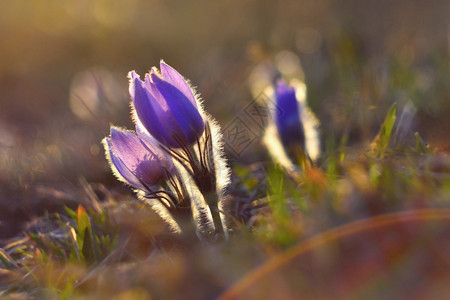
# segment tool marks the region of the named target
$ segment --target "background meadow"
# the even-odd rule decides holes
[[[450,265],[449,246],[450,171],[449,24],[450,7],[447,1],[311,1],[81,1],[0,1],[0,207],[0,293],[13,299],[65,298],[170,299],[176,298],[209,299],[221,296],[256,299],[276,297],[282,299],[298,298],[389,299],[404,297],[422,299],[440,299],[449,294]],[[135,199],[130,189],[112,177],[100,140],[109,133],[110,124],[131,128],[127,72],[133,69],[142,74],[162,58],[192,82],[203,97],[206,110],[217,119],[223,129],[228,130],[237,116],[247,125],[250,142],[237,152],[233,144],[225,147],[233,174],[229,193],[237,226],[230,242],[208,244],[172,237],[159,217]],[[303,174],[301,186],[273,164],[260,140],[264,132],[259,123],[243,112],[256,98],[250,93],[249,78],[257,65],[282,55],[301,61],[309,105],[319,119],[322,149],[317,168]],[[384,123],[394,120],[388,113],[395,102],[398,123],[405,106],[416,112],[404,145],[392,139],[385,150],[371,143]],[[382,132],[381,139],[389,141],[390,135]]]

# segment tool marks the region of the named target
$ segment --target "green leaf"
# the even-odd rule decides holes
[[[2,264],[3,264],[6,269],[10,269],[12,266],[17,267],[19,267],[18,266],[14,260],[14,259],[10,257],[6,251],[4,249],[0,248],[0,260]]]
[[[380,134],[380,138],[379,149],[380,157],[383,157],[386,150],[389,144],[389,142],[391,138],[392,130],[394,126],[396,119],[396,115],[397,105],[394,103],[390,109],[382,126]]]
[[[29,232],[24,234],[30,239],[34,241],[41,250],[45,252],[48,248],[40,237],[36,234]]]
[[[77,243],[80,249],[83,249],[84,242],[85,240],[85,236],[86,232],[92,233],[91,230],[91,226],[90,222],[89,217],[85,209],[80,205],[78,208],[77,213]]]
[[[85,228],[83,245],[82,248],[82,253],[84,257],[87,261],[93,261],[95,257],[94,252],[94,247],[92,242],[92,238],[91,231],[88,229],[90,228]]]
[[[381,127],[379,132],[372,143],[371,146],[373,153],[380,158],[383,158],[385,153],[388,148],[396,118],[397,105],[394,103],[391,107]]]
[[[417,131],[414,135],[415,137],[415,151],[418,153],[428,153],[432,152],[430,149],[429,144],[428,146]]]
[[[66,211],[69,217],[74,220],[77,220],[77,213],[73,210],[66,206],[64,206],[64,208]]]

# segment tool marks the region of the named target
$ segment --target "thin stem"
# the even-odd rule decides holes
[[[216,234],[220,234],[222,236],[226,239],[228,238],[228,234],[223,226],[221,214],[219,208],[218,209],[217,195],[214,191],[213,193],[209,193],[208,195],[204,195],[205,199],[210,210],[214,225]]]

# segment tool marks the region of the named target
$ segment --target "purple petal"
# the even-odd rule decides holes
[[[166,112],[169,109],[165,98],[164,97],[154,85],[152,79],[150,79],[154,76],[155,76],[160,79],[159,75],[155,74],[152,68],[152,73],[148,74],[146,74],[145,79],[145,81],[143,85],[146,90],[150,95],[151,96],[153,101],[151,101],[155,109],[159,109],[161,113],[162,112]]]
[[[175,82],[171,79],[180,79],[184,84],[177,84],[180,89],[165,80],[159,74],[157,69],[153,67],[150,74],[146,74],[145,81],[141,81],[138,75],[134,72],[129,72],[130,82],[130,92],[137,117],[142,123],[142,124],[153,137],[166,146],[177,147],[194,143],[202,134],[204,130],[204,123],[196,105],[195,99],[187,84],[181,76],[174,70],[170,66],[163,64],[162,69],[171,81]],[[181,89],[189,90],[188,97]]]
[[[135,127],[138,136],[142,143],[154,153],[159,159],[162,165],[165,169],[171,173],[174,167],[170,157],[168,155],[160,146],[160,142],[151,136],[142,124],[141,122],[137,122]]]
[[[111,129],[111,140],[113,147],[114,151],[121,159],[127,167],[131,170],[140,162],[141,158],[145,156],[148,152],[146,148],[144,148],[139,139],[136,135],[130,132],[120,130],[113,127]]]
[[[299,102],[297,101],[294,88],[287,85],[282,81],[278,81],[276,89],[276,106],[279,111],[276,115],[276,121],[278,132],[282,142],[285,146],[296,145],[304,146],[305,140],[305,135],[304,130],[299,113]]]
[[[144,87],[142,81],[138,78],[136,78],[130,82],[130,95],[131,95],[136,113],[139,119],[148,131],[157,139],[162,142],[166,141],[171,139],[161,121],[162,120],[169,121],[171,116],[167,114],[168,109],[164,101],[164,106],[158,105],[163,101],[163,97],[158,97],[159,101],[147,90],[152,87]]]
[[[204,122],[196,106],[177,88],[154,73],[150,73],[152,84],[159,92],[165,100],[169,108],[171,116],[175,119],[175,123],[172,125],[177,125],[177,127],[181,128],[182,134],[174,127],[173,133],[183,140],[184,143],[191,144],[197,140],[200,137],[204,130]]]
[[[125,165],[119,157],[117,157],[113,150],[111,143],[111,139],[110,138],[106,138],[106,142],[105,147],[107,147],[107,151],[108,151],[111,162],[113,166],[111,167],[113,168],[131,185],[136,188],[142,189],[146,189],[144,187],[139,180]]]
[[[197,104],[195,98],[191,89],[186,80],[177,71],[167,64],[161,60],[160,64],[160,68],[163,79],[175,87],[183,93],[196,108]]]
[[[135,97],[135,90],[136,80],[139,80],[141,83],[140,76],[133,70],[128,73],[128,76],[130,80],[129,88],[129,92],[132,99],[136,98]]]
[[[139,138],[144,144],[151,151],[157,155],[163,151],[158,147],[160,142],[150,135],[146,129],[139,120],[137,121],[135,125],[136,132]]]
[[[277,83],[276,90],[277,94],[283,94],[291,92],[291,93],[295,93],[295,92],[294,88],[287,85],[283,80],[278,80]]]
[[[141,181],[149,185],[155,184],[162,179],[164,174],[158,157],[145,146],[138,137],[138,136],[130,132],[122,131],[112,127],[111,130],[111,143],[113,147],[113,151],[122,161],[125,166]]]

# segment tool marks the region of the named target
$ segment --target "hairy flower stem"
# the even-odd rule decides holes
[[[216,180],[214,170],[209,170],[206,165],[213,165],[213,158],[211,157],[212,151],[207,151],[210,149],[202,149],[199,147],[198,153],[193,147],[189,147],[188,149],[193,159],[190,160],[190,164],[193,170],[194,180],[203,196],[210,210],[215,230],[215,235],[219,234],[227,239],[227,233],[223,225],[220,211],[218,206],[219,198],[216,189]]]
[[[210,209],[211,214],[213,221],[215,230],[214,235],[215,233],[214,239],[217,239],[217,235],[222,236],[226,239],[228,238],[228,235],[222,223],[222,219],[218,205],[217,196],[218,195],[214,192],[213,192],[206,195],[204,194],[205,199]]]
[[[192,217],[191,208],[189,207],[179,207],[177,208],[170,211],[170,212],[173,218],[180,228],[184,236],[189,237],[187,238],[195,237],[196,235],[195,231],[195,227],[192,221]]]

